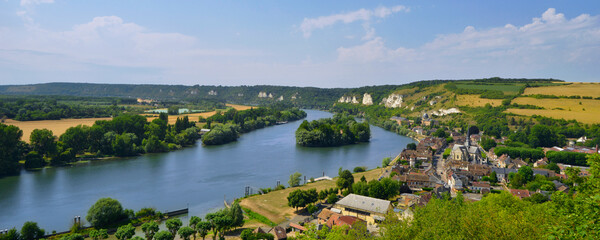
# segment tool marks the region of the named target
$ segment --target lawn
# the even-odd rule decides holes
[[[280,223],[286,221],[286,218],[290,218],[294,216],[295,209],[287,206],[287,195],[294,190],[299,189],[306,190],[314,188],[318,191],[336,187],[336,183],[337,177],[330,181],[325,180],[307,184],[299,187],[285,189],[271,192],[267,194],[252,196],[244,199],[240,202],[240,206],[250,209],[276,223]],[[362,176],[366,177],[367,181],[378,178],[382,173],[383,169],[379,168],[380,169],[375,169],[365,172],[353,174],[355,181],[359,181]]]
[[[513,100],[512,103],[525,104],[530,104],[546,108],[544,109],[508,109],[507,112],[514,113],[520,115],[525,115],[529,116],[534,115],[538,115],[560,119],[560,118],[569,119],[573,119],[585,123],[600,123],[600,100],[582,99],[538,99],[526,97],[520,97]]]
[[[471,84],[456,84],[457,88],[464,89],[471,89],[492,90],[497,90],[501,91],[506,94],[517,94],[524,85],[525,84],[479,84],[473,83]]]
[[[573,83],[568,85],[554,86],[539,87],[531,88],[526,88],[524,94],[527,95],[540,94],[561,96],[576,96],[574,95],[583,96],[600,97],[600,83]]]

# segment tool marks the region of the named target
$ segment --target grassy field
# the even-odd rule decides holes
[[[318,191],[336,187],[336,182],[337,178],[332,179],[334,180],[328,181],[326,180],[308,184],[298,187],[275,191],[262,195],[258,195],[243,199],[240,203],[240,205],[268,218],[270,220],[276,223],[280,223],[285,221],[286,217],[289,218],[293,217],[295,209],[287,206],[287,195],[294,190],[299,189],[306,190],[314,188]],[[381,174],[383,170],[381,169],[374,169],[366,172],[353,174],[356,182],[363,176],[369,181],[378,178]]]
[[[23,135],[22,140],[28,142],[30,137],[31,132],[35,129],[41,129],[45,128],[51,130],[55,136],[59,136],[65,132],[68,128],[73,127],[79,125],[85,125],[90,126],[94,124],[97,120],[109,120],[112,118],[86,118],[82,119],[70,119],[52,120],[30,121],[19,121],[8,119],[5,122],[5,124],[12,125],[19,127],[23,131]],[[189,116],[191,121],[198,121],[198,117],[201,116],[206,117],[211,116],[217,112],[212,110],[211,112],[197,113],[191,114],[173,115],[169,116],[169,123],[173,125],[178,117]],[[243,110],[251,108],[250,106],[237,105],[227,104],[227,106],[235,108],[238,110]],[[148,117],[149,122],[157,117]]]
[[[474,84],[456,84],[457,88],[466,89],[472,89],[493,90],[497,90],[501,91],[506,94],[517,94],[519,91],[524,85],[525,84],[484,84],[486,85],[473,83]]]
[[[600,123],[600,100],[578,99],[539,99],[524,97],[520,97],[513,100],[512,103],[525,104],[530,104],[546,108],[544,109],[508,109],[507,112],[514,113],[520,115],[525,115],[530,116],[535,114],[538,115],[555,118],[573,119],[585,123]]]
[[[479,107],[484,106],[489,103],[490,104],[495,107],[500,106],[502,102],[502,99],[484,99],[479,97],[479,95],[457,95],[457,99],[454,103],[459,106],[464,106]]]
[[[585,96],[600,97],[600,83],[573,83],[568,85],[554,86],[539,87],[531,88],[526,88],[524,93],[525,95],[540,94],[562,96],[560,95],[569,96],[575,96],[573,95]]]

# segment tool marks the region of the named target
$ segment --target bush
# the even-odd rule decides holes
[[[366,171],[366,167],[362,166],[357,166],[359,167],[355,167],[353,170],[354,173],[364,172]]]
[[[337,202],[339,198],[338,198],[337,194],[333,193],[331,193],[327,198],[327,203],[329,204],[333,204]]]
[[[110,198],[101,198],[89,209],[87,214],[86,219],[90,224],[96,228],[103,228],[110,225],[118,222],[127,218],[127,216],[121,204],[117,200]]]
[[[315,205],[311,203],[312,204],[310,204],[306,207],[307,211],[311,214],[317,211],[318,209]]]
[[[553,163],[560,163],[572,165],[583,166],[589,166],[586,158],[587,154],[584,153],[570,152],[563,151],[559,152],[553,151],[549,151],[546,155],[549,161]]]

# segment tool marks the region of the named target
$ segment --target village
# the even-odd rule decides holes
[[[365,227],[369,233],[378,235],[380,225],[391,213],[402,219],[412,219],[414,207],[425,206],[433,198],[453,198],[460,197],[469,202],[479,201],[486,195],[505,191],[520,199],[532,199],[541,197],[546,201],[551,200],[552,193],[556,191],[567,193],[571,190],[563,181],[568,179],[570,170],[580,177],[589,176],[589,167],[557,163],[558,169],[548,169],[549,160],[545,157],[534,159],[511,158],[508,154],[496,155],[493,147],[487,151],[480,145],[483,134],[475,127],[471,127],[463,134],[460,129],[444,130],[437,120],[432,120],[425,112],[419,124],[402,117],[391,117],[400,125],[409,126],[419,144],[409,144],[380,175],[378,179],[390,178],[402,185],[398,194],[391,198],[382,199],[350,193],[342,197],[334,203],[321,202],[317,204],[318,210],[311,214],[301,213],[290,220],[275,227],[260,227],[253,229],[254,233],[271,233],[275,239],[283,239],[307,231],[318,231],[325,228],[331,229],[336,226],[344,226],[351,228],[359,226]],[[553,151],[579,152],[588,154],[599,153],[598,148],[593,149],[574,145],[587,139],[583,138],[568,140],[568,146],[544,148],[544,152]],[[539,187],[533,191],[523,184],[518,189],[512,181],[524,181],[517,178],[520,170],[531,174],[532,178],[552,185]],[[441,129],[449,138],[432,136]],[[499,147],[507,138],[493,139]],[[316,180],[332,181],[332,178],[325,177]]]

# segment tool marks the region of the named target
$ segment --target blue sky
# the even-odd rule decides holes
[[[255,85],[259,84],[326,87],[351,87],[368,85],[397,84],[430,79],[462,79],[488,77],[556,78],[571,81],[600,81],[600,2],[596,1],[213,1],[142,1],[0,0],[0,84],[23,84],[53,82],[72,82],[207,85]]]

